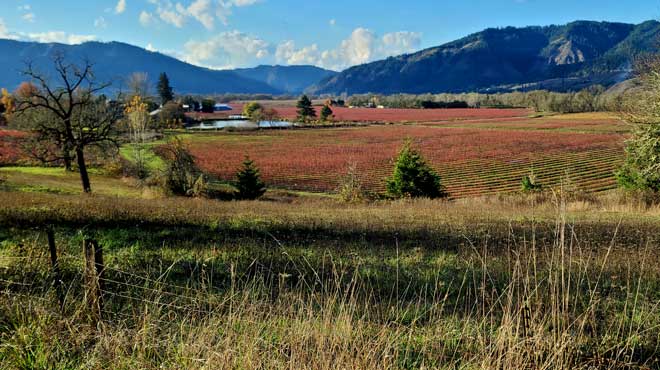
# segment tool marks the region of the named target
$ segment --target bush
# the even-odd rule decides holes
[[[404,145],[398,156],[392,176],[387,182],[387,191],[390,196],[397,198],[410,197],[445,198],[449,195],[441,184],[440,176],[429,166],[418,152],[412,148],[412,144],[409,139]]]
[[[159,115],[159,128],[181,128],[185,123],[186,118],[184,108],[179,104],[172,101],[167,103],[163,106]]]
[[[254,200],[260,198],[266,191],[265,183],[261,179],[260,173],[253,161],[246,157],[243,163],[243,168],[237,172],[237,181],[235,185],[237,189],[237,198],[241,200]]]
[[[215,111],[215,101],[213,100],[208,99],[204,99],[201,104],[201,111],[204,113],[214,113]]]
[[[256,118],[256,116],[260,114],[255,114],[255,113],[260,111],[264,109],[263,108],[259,103],[255,102],[249,102],[244,106],[242,114],[246,117],[250,119]]]
[[[338,192],[341,200],[348,203],[354,203],[358,202],[363,201],[366,197],[364,190],[363,190],[361,181],[359,177],[356,164],[353,163],[349,165],[347,173],[339,187]]]
[[[538,181],[534,173],[532,172],[527,176],[523,177],[522,181],[521,182],[521,190],[523,193],[538,192],[542,191],[543,187]]]
[[[186,144],[180,138],[174,138],[168,144],[161,148],[161,153],[163,158],[166,163],[166,169],[161,183],[165,190],[173,194],[183,196],[196,197],[205,195],[207,186],[206,180],[201,170],[196,166],[195,161]]]

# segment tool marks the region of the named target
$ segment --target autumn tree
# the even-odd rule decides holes
[[[126,120],[128,124],[130,140],[132,144],[134,161],[136,168],[137,176],[140,178],[145,178],[148,174],[145,163],[144,153],[145,149],[144,145],[146,142],[146,134],[150,117],[147,111],[147,104],[145,103],[140,95],[135,95],[125,109]]]
[[[243,108],[242,114],[249,119],[254,122],[259,122],[263,119],[262,114],[263,109],[262,105],[257,102],[248,102]]]
[[[41,145],[34,155],[45,161],[63,161],[68,169],[72,169],[72,161],[75,159],[80,176],[83,191],[87,193],[91,192],[91,185],[87,168],[86,155],[87,148],[100,147],[106,154],[109,148],[118,148],[115,130],[115,124],[122,114],[120,105],[111,102],[103,96],[96,96],[111,85],[111,83],[98,83],[94,77],[92,62],[84,61],[79,64],[68,62],[62,54],[56,54],[53,58],[55,76],[52,80],[48,75],[37,70],[31,62],[27,62],[23,74],[33,82],[19,94],[15,112],[22,114],[36,113],[29,126],[35,133],[35,142]]]
[[[171,87],[169,79],[166,73],[160,73],[159,80],[157,86],[158,94],[160,98],[162,106],[168,102],[174,100],[173,88]]]

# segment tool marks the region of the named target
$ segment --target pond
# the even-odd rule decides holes
[[[189,126],[185,127],[189,130],[214,130],[228,128],[247,128],[245,129],[254,128],[285,128],[294,126],[293,123],[286,121],[262,121],[257,124],[257,123],[245,120],[218,120],[216,121],[206,121],[199,124]]]

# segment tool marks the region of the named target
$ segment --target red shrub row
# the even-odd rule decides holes
[[[497,186],[497,176],[508,177],[511,166],[527,171],[533,162],[535,167],[542,167],[554,161],[570,161],[569,154],[584,153],[587,159],[590,153],[619,153],[623,139],[620,135],[608,134],[577,134],[568,132],[518,131],[412,126],[381,126],[347,129],[311,130],[288,130],[282,131],[239,133],[215,136],[213,140],[205,140],[192,144],[192,150],[202,168],[224,179],[231,179],[246,154],[250,155],[260,167],[265,179],[272,184],[298,189],[331,191],[336,188],[350,163],[355,162],[370,190],[382,190],[383,180],[391,172],[392,161],[404,139],[410,138],[438,171],[445,176],[455,178],[454,187],[463,188],[476,176],[494,178],[491,182]],[[611,167],[619,155],[603,158],[606,167]],[[461,178],[457,173],[468,172],[472,175]]]

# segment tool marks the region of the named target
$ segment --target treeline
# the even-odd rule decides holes
[[[518,92],[491,94],[472,93],[452,94],[426,94],[418,95],[406,94],[386,95],[370,94],[354,95],[348,98],[348,105],[357,107],[382,106],[388,108],[426,109],[451,108],[530,108],[540,112],[575,113],[601,111],[619,111],[623,97],[619,94],[606,91],[601,85],[577,92],[560,93],[541,90],[526,92]]]

